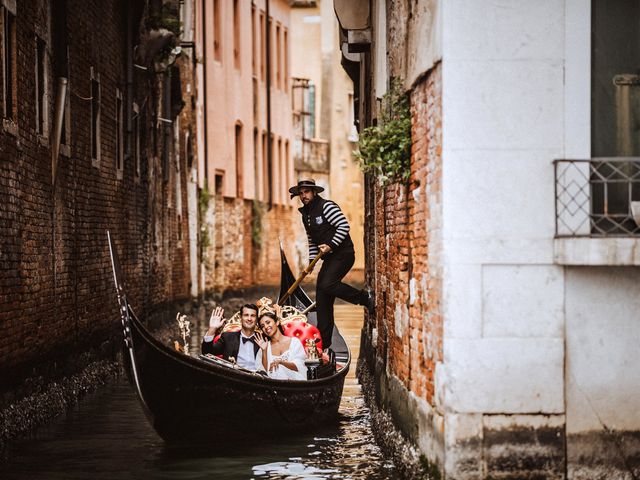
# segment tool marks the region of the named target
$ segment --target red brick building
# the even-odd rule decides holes
[[[0,42],[2,53],[0,101],[3,115],[0,131],[0,250],[2,282],[0,292],[0,377],[3,390],[15,386],[27,376],[37,375],[46,369],[48,377],[64,373],[69,358],[86,351],[100,352],[101,357],[119,349],[119,343],[108,344],[119,327],[106,235],[108,229],[117,243],[132,303],[144,315],[166,303],[190,298],[190,236],[187,192],[190,172],[195,166],[190,136],[193,88],[184,88],[192,79],[192,52],[184,47],[177,63],[174,48],[180,44],[176,32],[182,6],[158,2],[112,0],[87,2],[71,0],[39,1],[3,0],[0,4]],[[61,139],[57,157],[52,151]]]

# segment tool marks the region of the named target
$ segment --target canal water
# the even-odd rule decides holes
[[[0,463],[0,479],[203,479],[355,479],[390,480],[398,477],[391,462],[385,459],[375,442],[370,429],[370,418],[355,376],[355,361],[358,357],[359,338],[363,315],[362,308],[348,305],[336,305],[336,314],[341,331],[352,347],[354,361],[345,384],[338,423],[315,433],[256,443],[249,436],[243,444],[214,449],[204,443],[182,447],[168,447],[157,435],[148,423],[131,387],[125,379],[120,379],[83,400],[69,413],[12,446],[5,461]]]

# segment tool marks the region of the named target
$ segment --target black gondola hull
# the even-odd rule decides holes
[[[235,439],[244,440],[262,435],[272,437],[279,434],[315,430],[336,421],[344,383],[351,361],[349,349],[336,327],[333,342],[340,367],[333,375],[315,380],[301,381],[283,381],[245,372],[183,354],[155,339],[133,312],[127,300],[120,265],[111,238],[108,234],[113,271],[124,334],[124,357],[129,376],[149,421],[161,437],[168,442],[206,440],[209,444],[218,442],[227,444]],[[287,303],[307,308],[312,302],[300,287],[290,298]],[[285,291],[291,283],[292,274],[282,251],[282,287]]]
[[[273,380],[205,362],[168,349],[156,343],[137,321],[133,320],[132,334],[140,393],[150,421],[162,438],[168,441],[202,438],[228,440],[238,433],[238,438],[246,438],[247,433],[271,435],[280,432],[305,431],[336,420],[345,377],[348,371],[346,367],[333,377],[321,380],[298,382]]]

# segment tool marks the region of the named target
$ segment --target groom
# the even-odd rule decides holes
[[[205,334],[202,344],[202,354],[222,355],[225,360],[229,360],[231,357],[235,358],[237,364],[242,367],[254,371],[256,370],[255,359],[259,348],[254,339],[254,332],[257,320],[258,308],[255,304],[245,304],[241,309],[241,330],[234,332],[226,332],[221,334],[219,339],[214,344],[213,340],[218,330],[222,327],[224,311],[221,307],[216,307],[213,311],[210,318],[209,328]]]

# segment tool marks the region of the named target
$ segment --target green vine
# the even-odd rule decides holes
[[[183,32],[182,31],[183,23],[180,21],[179,10],[167,3],[163,4],[159,12],[151,13],[146,19],[146,26],[147,30],[160,30],[165,29],[173,34],[166,43],[154,56],[154,63],[161,64],[171,64],[175,59],[176,53],[176,47],[180,44],[179,39]],[[159,70],[157,66],[155,71],[165,71],[167,66],[162,66]]]
[[[147,29],[160,29],[164,28],[172,32],[177,38],[182,34],[182,23],[179,17],[179,10],[173,7],[168,4],[164,4],[161,8],[160,12],[152,13],[146,18],[146,25]]]
[[[411,144],[411,117],[408,96],[403,92],[402,83],[399,79],[394,79],[388,92],[382,98],[382,113],[378,125],[366,128],[360,133],[358,146],[359,150],[354,153],[359,162],[361,170],[365,173],[371,173],[380,179],[383,185],[398,181],[407,181],[410,176]]]
[[[205,262],[207,258],[207,250],[211,245],[211,241],[208,226],[206,222],[206,216],[209,204],[210,194],[206,185],[199,191],[198,206],[199,221],[200,229],[199,241],[200,263]]]
[[[263,228],[262,224],[264,212],[264,209],[262,205],[258,200],[254,200],[252,204],[252,246],[256,249],[260,249],[262,245],[262,238]]]

